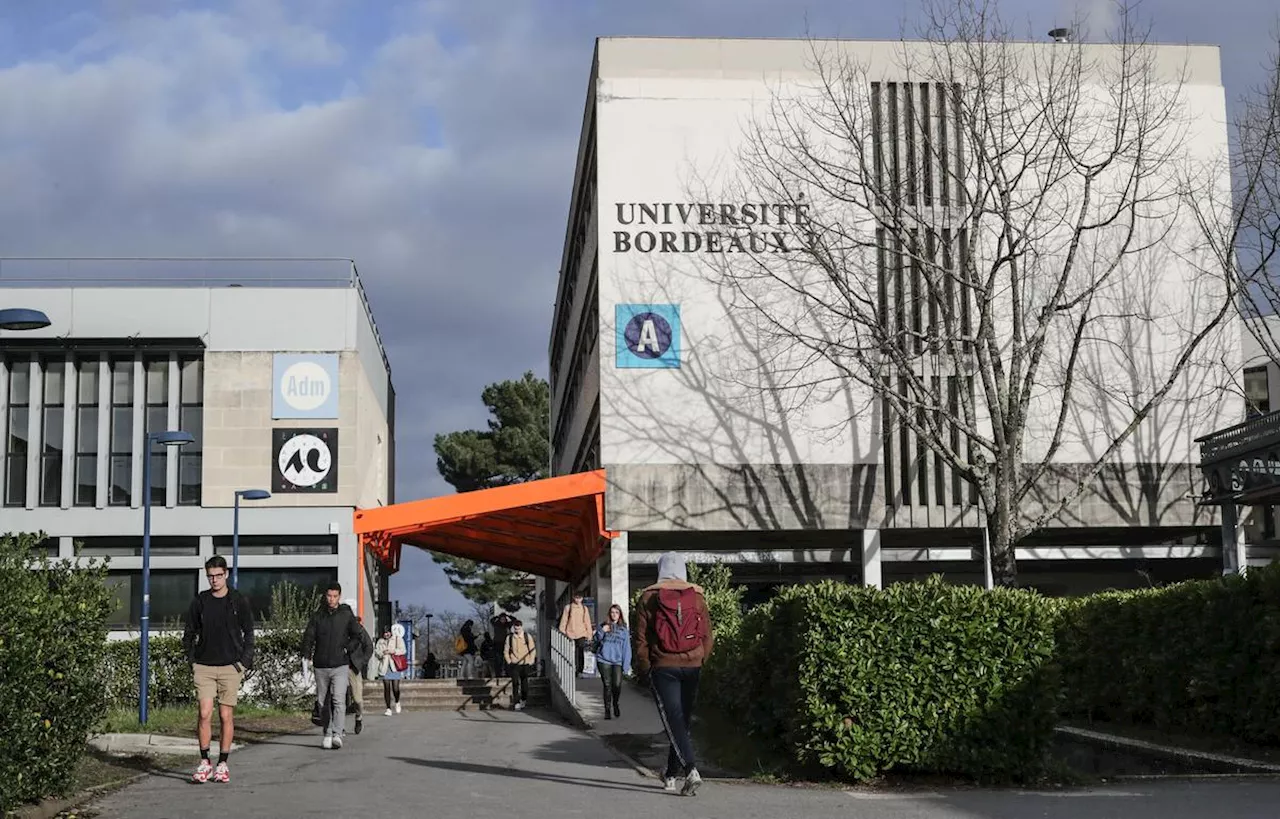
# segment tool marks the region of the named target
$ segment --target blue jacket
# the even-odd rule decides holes
[[[612,626],[608,633],[604,632],[601,627],[596,627],[595,638],[600,644],[600,648],[597,658],[599,662],[615,665],[622,665],[625,673],[631,674],[632,648],[629,630],[623,625]]]

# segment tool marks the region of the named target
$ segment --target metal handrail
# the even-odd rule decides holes
[[[571,707],[577,708],[576,695],[576,670],[574,642],[562,632],[553,628],[551,632],[551,651],[552,669],[551,680],[561,692]]]

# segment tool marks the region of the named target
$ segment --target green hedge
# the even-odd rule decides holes
[[[809,768],[818,768],[840,778],[867,780],[894,769],[957,774],[985,781],[1022,780],[1041,773],[1057,717],[1059,681],[1055,665],[1055,608],[1034,592],[953,586],[936,580],[894,585],[885,590],[829,582],[785,588],[774,600],[747,613],[736,633],[723,637],[708,668],[707,700],[724,709],[758,738]]]
[[[31,550],[45,537],[41,534],[0,537],[0,691],[0,813],[23,803],[66,792],[91,730],[101,717],[107,702],[102,673],[108,617],[113,599],[105,583],[105,565],[97,562],[78,569],[68,561],[30,558]]]
[[[258,630],[255,635],[255,667],[245,675],[242,687],[243,698],[261,705],[278,708],[303,708],[311,695],[297,682],[301,666],[301,632],[291,629]],[[149,658],[151,669],[148,697],[150,708],[193,703],[195,696],[192,666],[186,661],[180,636],[165,634],[151,637],[149,643]],[[140,640],[133,639],[109,642],[103,677],[111,706],[137,708],[139,694]]]
[[[1112,592],[1072,601],[1064,605],[1058,637],[1065,694],[1063,713],[1070,716],[1150,725],[1162,729],[1227,735],[1262,744],[1280,744],[1280,564],[1237,575],[1134,592]]]

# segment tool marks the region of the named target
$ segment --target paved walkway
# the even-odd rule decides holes
[[[429,816],[510,819],[514,817],[645,819],[668,816],[716,819],[775,819],[779,817],[830,819],[1016,819],[1027,817],[1087,819],[1127,816],[1139,819],[1186,819],[1215,816],[1249,819],[1273,816],[1280,801],[1280,781],[1179,782],[1126,785],[1102,789],[1056,792],[952,790],[910,795],[866,794],[831,788],[794,788],[711,781],[694,800],[666,794],[611,753],[599,739],[564,725],[551,712],[486,712],[405,713],[394,717],[370,716],[361,736],[351,736],[342,751],[323,751],[317,731],[247,748],[232,756],[232,784],[189,784],[189,770],[152,776],[91,806],[102,819],[157,819],[161,817],[377,817],[381,819]]]

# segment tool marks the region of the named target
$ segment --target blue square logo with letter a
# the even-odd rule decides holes
[[[616,343],[615,364],[617,368],[679,368],[681,355],[680,306],[675,304],[616,304],[615,309]]]

